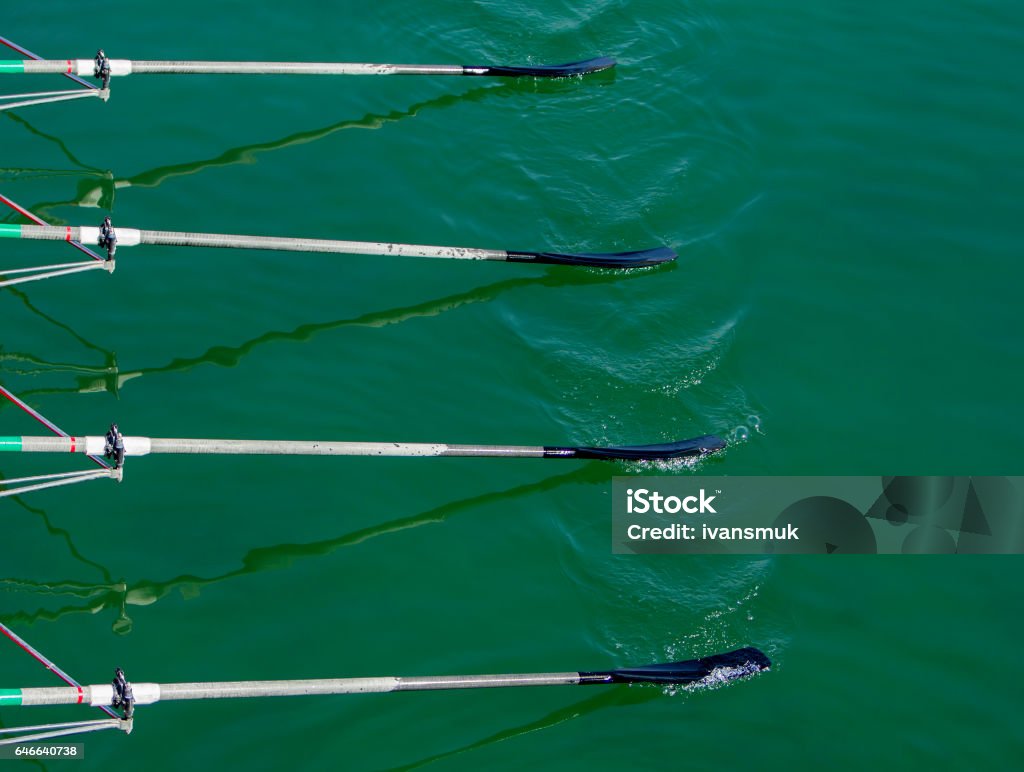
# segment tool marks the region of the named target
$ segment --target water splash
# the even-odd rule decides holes
[[[677,696],[680,692],[691,693],[717,690],[727,686],[734,681],[751,677],[767,671],[772,668],[763,668],[753,662],[749,662],[744,665],[716,668],[701,680],[692,684],[680,685],[670,685],[663,688],[662,692],[669,696]]]

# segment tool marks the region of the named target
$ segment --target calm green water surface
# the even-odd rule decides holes
[[[1021,474],[1021,190],[1024,186],[1019,2],[772,3],[647,0],[183,3],[6,4],[0,33],[49,58],[89,57],[100,44],[114,57],[482,63],[559,62],[606,54],[620,59],[615,73],[557,83],[415,78],[354,79],[135,76],[115,81],[112,98],[0,114],[0,191],[56,223],[96,225],[108,210],[122,226],[509,248],[612,251],[669,243],[681,252],[677,265],[625,274],[513,265],[162,248],[123,250],[113,277],[96,273],[0,292],[1,381],[72,433],[101,433],[113,419],[128,433],[144,435],[536,443],[654,442],[715,431],[731,439],[728,451],[697,466],[702,474]],[[555,461],[201,458],[154,457],[129,464],[124,484],[92,483],[0,503],[0,617],[83,682],[106,682],[116,664],[141,681],[602,669],[758,644],[778,663],[767,676],[708,693],[667,695],[654,688],[510,690],[156,706],[140,709],[135,734],[87,739],[90,767],[137,759],[151,770],[200,764],[250,768],[600,768],[1005,767],[1020,760],[1022,564],[1018,558],[718,558],[612,556],[609,542],[611,477],[635,468]],[[48,675],[10,645],[0,656],[3,686],[50,685]],[[74,259],[60,245],[3,243],[2,266]],[[69,460],[7,458],[0,469],[5,478],[76,466]],[[90,716],[42,709],[1,715],[3,724]],[[1,409],[0,434],[37,433],[22,413]],[[5,90],[61,87],[61,78],[9,78]]]

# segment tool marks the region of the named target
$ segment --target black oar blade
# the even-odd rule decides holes
[[[725,440],[712,434],[700,437],[675,442],[638,446],[598,447],[554,448],[545,448],[546,451],[559,451],[572,450],[575,452],[569,457],[604,460],[659,460],[700,456],[718,451],[726,447]],[[563,453],[557,455],[567,455]]]
[[[675,251],[667,247],[659,247],[651,249],[616,253],[565,253],[543,252],[508,252],[507,261],[512,262],[607,268],[625,269],[656,265],[675,260],[677,256]]]
[[[599,672],[580,673],[581,684],[620,683],[651,683],[684,685],[702,682],[717,683],[749,676],[769,668],[772,661],[762,652],[753,646],[700,659]]]
[[[559,65],[520,66],[464,66],[464,74],[472,76],[534,77],[555,78],[585,75],[615,67],[616,61],[609,57],[600,57],[587,60]]]

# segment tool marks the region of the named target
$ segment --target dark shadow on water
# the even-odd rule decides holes
[[[639,278],[651,271],[673,270],[675,262],[667,265],[625,272],[603,271],[599,269],[551,268],[542,276],[512,278],[422,303],[367,313],[354,317],[301,325],[291,330],[269,331],[235,346],[215,346],[196,356],[177,358],[163,365],[127,370],[119,368],[117,354],[85,339],[66,324],[43,312],[32,304],[27,294],[13,287],[8,289],[32,313],[45,322],[67,333],[85,348],[100,354],[100,364],[55,362],[28,352],[5,351],[0,342],[0,366],[14,375],[35,376],[43,373],[68,372],[74,376],[75,385],[70,387],[27,389],[19,391],[21,397],[56,394],[106,392],[117,396],[125,383],[142,376],[186,371],[204,364],[233,368],[253,350],[271,342],[282,341],[305,342],[326,331],[349,328],[382,328],[416,319],[432,318],[465,306],[492,301],[507,292],[530,287],[555,287],[593,285]]]
[[[15,112],[6,111],[3,115],[21,126],[31,134],[47,142],[54,144],[76,169],[88,174],[103,176],[110,176],[109,171],[87,164],[79,160],[63,140],[58,137],[51,135],[36,128],[27,120]],[[62,170],[15,169],[2,169],[0,173],[6,174],[11,173],[15,174],[22,173],[33,176],[41,175],[48,176],[59,176],[76,173]]]
[[[34,305],[26,293],[17,287],[7,287],[7,292],[19,299],[28,310],[40,319],[66,333],[85,348],[98,352],[106,358],[110,358],[112,353],[80,336],[74,329],[67,324],[46,313]]]
[[[609,480],[608,471],[595,464],[586,464],[572,471],[501,491],[490,492],[444,504],[421,513],[346,533],[330,539],[301,544],[285,544],[253,548],[242,557],[240,568],[210,578],[187,574],[164,581],[140,580],[135,582],[113,581],[111,572],[94,561],[86,559],[73,545],[67,532],[53,527],[42,510],[31,508],[16,499],[25,509],[42,519],[51,533],[65,541],[71,554],[85,565],[99,569],[104,579],[102,583],[74,581],[39,582],[15,578],[0,579],[0,593],[29,592],[33,594],[77,598],[82,602],[68,604],[57,609],[3,614],[0,618],[9,625],[28,625],[41,621],[52,622],[70,614],[97,613],[108,608],[117,608],[118,616],[113,625],[113,632],[120,634],[130,633],[133,624],[126,607],[133,605],[151,605],[177,589],[185,599],[197,597],[203,587],[248,575],[287,568],[297,561],[330,555],[340,549],[356,546],[383,536],[425,526],[444,523],[453,516],[508,499],[548,492],[568,484],[596,484]]]
[[[556,94],[581,87],[577,78],[553,81],[511,80],[492,82],[458,93],[451,93],[417,103],[407,108],[384,113],[369,113],[361,118],[342,121],[320,128],[299,132],[274,140],[231,148],[212,158],[162,166],[127,177],[117,178],[112,171],[98,168],[80,161],[61,139],[36,129],[29,121],[17,114],[8,112],[4,114],[31,134],[55,145],[75,169],[69,170],[10,168],[0,168],[0,179],[78,177],[76,195],[69,200],[36,203],[31,210],[55,225],[70,224],[51,214],[53,210],[68,206],[84,206],[112,211],[117,190],[134,187],[154,188],[173,178],[197,174],[209,169],[255,163],[261,154],[318,141],[342,131],[353,129],[373,130],[411,118],[423,112],[447,109],[456,105],[510,97],[529,91],[542,94]],[[592,85],[598,87],[609,84],[615,75],[611,72],[595,74],[586,80]]]
[[[533,733],[550,729],[570,721],[586,717],[603,709],[622,707],[648,702],[663,695],[661,690],[656,688],[637,688],[625,686],[611,686],[592,697],[552,712],[535,721],[508,728],[468,745],[449,751],[424,758],[406,765],[389,768],[389,772],[405,772],[423,767],[428,765]]]
[[[65,529],[54,526],[51,522],[47,513],[43,509],[31,506],[24,501],[22,497],[11,497],[10,501],[32,515],[40,519],[47,533],[61,540],[65,543],[68,553],[76,560],[87,566],[97,569],[107,583],[112,582],[112,576],[108,569],[98,563],[87,558],[75,545],[70,532]]]

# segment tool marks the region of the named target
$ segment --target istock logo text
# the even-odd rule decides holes
[[[656,491],[650,491],[645,488],[627,490],[627,513],[645,514],[649,512],[657,514],[676,514],[681,511],[687,514],[718,514],[712,504],[716,495],[707,496],[705,489],[701,488],[698,495],[685,496],[681,498],[677,496],[664,496]]]

